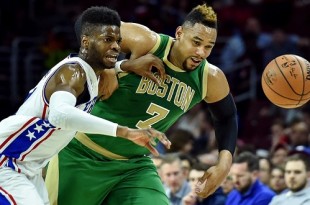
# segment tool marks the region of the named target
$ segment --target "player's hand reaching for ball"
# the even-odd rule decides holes
[[[215,192],[224,180],[228,174],[229,173],[232,162],[232,156],[230,152],[226,150],[222,150],[220,153],[218,165],[212,166],[207,170],[206,170],[204,174],[200,179],[195,186],[195,193],[200,197],[205,198],[209,196]]]
[[[146,147],[154,156],[158,156],[159,154],[155,147],[156,145],[156,141],[158,140],[168,149],[170,149],[171,143],[168,139],[165,134],[156,130],[152,128],[142,129],[132,129],[125,127],[118,126],[120,127],[119,128],[117,132],[117,136],[133,141],[134,143],[143,147]]]

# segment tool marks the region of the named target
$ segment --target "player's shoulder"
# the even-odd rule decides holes
[[[71,63],[66,63],[59,66],[59,70],[58,68],[56,72],[55,71],[56,76],[73,76],[78,77],[84,79],[86,79],[86,74],[87,76],[85,69],[83,69],[82,65],[77,62],[69,62]]]
[[[206,66],[208,70],[208,75],[212,77],[215,77],[224,75],[223,71],[217,66],[208,62],[206,65]]]
[[[130,22],[122,22],[121,27],[121,32],[125,35],[121,35],[124,37],[122,38],[127,38],[127,36],[129,36],[133,35],[133,36],[141,38],[141,36],[144,36],[145,38],[152,39],[156,39],[158,36],[159,35],[148,27],[144,25],[136,23]]]

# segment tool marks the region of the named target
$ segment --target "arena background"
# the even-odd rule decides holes
[[[263,94],[260,87],[260,75],[267,62],[276,56],[288,53],[300,55],[310,60],[310,45],[309,41],[310,33],[310,0],[214,0],[205,2],[213,6],[218,14],[219,27],[217,44],[208,60],[223,69],[227,76],[238,107],[240,132],[239,137],[243,142],[255,144],[257,148],[264,148],[271,122],[276,118],[281,118],[288,122],[301,112],[307,112],[309,104],[299,109],[289,110],[280,109],[272,105]],[[157,32],[174,35],[175,29],[182,21],[190,9],[203,1],[190,0],[116,0],[111,1],[103,0],[21,0],[0,0],[0,107],[0,120],[14,113],[29,91],[52,66],[71,52],[77,52],[78,48],[73,28],[74,20],[80,12],[90,6],[103,5],[108,6],[118,11],[123,21],[130,21],[144,24]],[[236,45],[233,50],[239,50],[239,55],[232,58],[231,50],[227,49],[227,45]],[[272,40],[267,44],[264,40],[265,36]],[[200,106],[200,111],[204,112],[205,106]],[[243,46],[243,51],[240,50],[240,41]],[[236,38],[238,43],[234,44]]]

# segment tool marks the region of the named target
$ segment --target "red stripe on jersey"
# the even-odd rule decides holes
[[[0,192],[3,192],[5,197],[9,200],[9,203],[10,201],[13,205],[17,205],[16,200],[15,202],[14,197],[1,187],[0,188]]]
[[[2,149],[6,144],[8,142],[19,132],[29,125],[30,123],[36,119],[38,118],[34,117],[32,118],[21,127],[21,128],[11,135],[0,145],[0,149]]]
[[[22,156],[20,160],[23,161],[26,156],[32,151],[36,148],[43,142],[50,137],[55,130],[54,128],[49,134],[40,141],[38,142],[40,143],[38,143],[30,150]]]
[[[44,105],[42,115],[42,119],[45,119],[46,115],[46,111],[47,111],[48,106],[44,101]]]
[[[3,155],[4,157],[2,161],[0,161],[0,167],[1,167],[3,163],[7,160],[7,157]]]

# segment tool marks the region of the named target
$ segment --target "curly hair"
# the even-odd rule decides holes
[[[185,18],[183,24],[183,26],[189,25],[192,26],[196,23],[200,23],[208,27],[217,29],[217,15],[211,6],[209,6],[205,3],[206,4],[199,5],[192,9],[192,10]]]
[[[84,35],[91,35],[93,30],[94,32],[96,26],[109,25],[114,25],[120,27],[121,23],[121,19],[117,11],[111,9],[107,7],[100,6],[94,6],[85,10],[77,19],[75,23],[75,33],[79,42],[80,42],[81,36]]]

